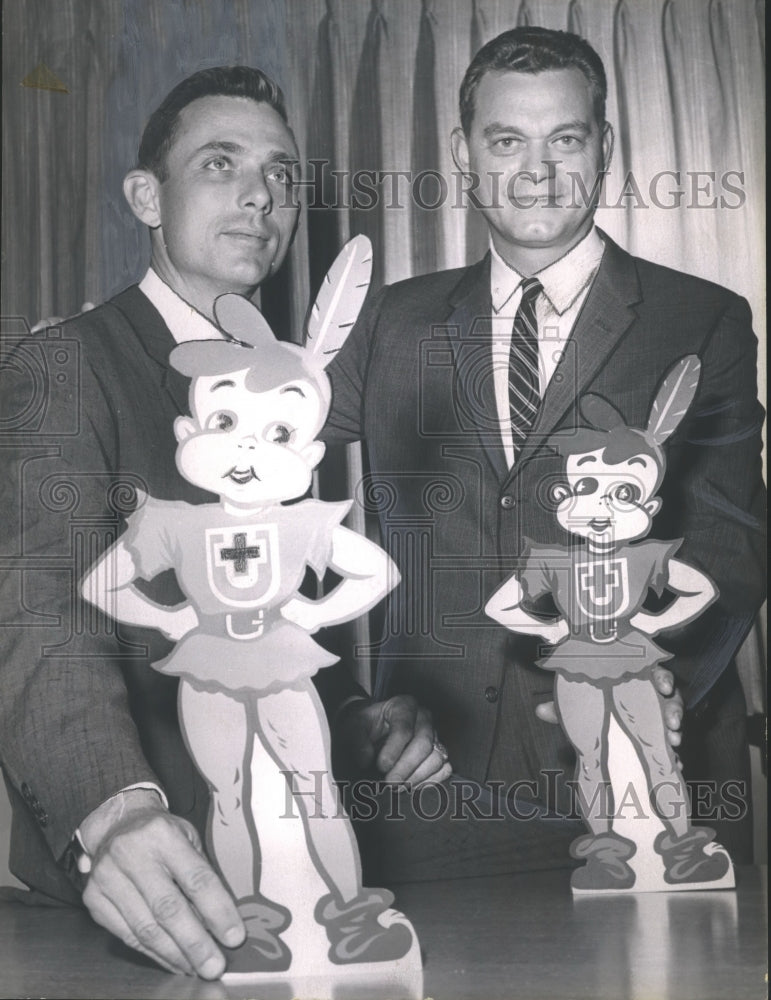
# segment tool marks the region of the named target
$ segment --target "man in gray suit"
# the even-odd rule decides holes
[[[719,782],[709,807],[721,838],[739,860],[750,860],[745,708],[733,660],[763,598],[763,488],[760,471],[762,411],[756,394],[756,344],[747,303],[726,289],[628,255],[594,225],[602,175],[612,159],[613,132],[605,117],[606,80],[602,62],[583,38],[530,26],[503,33],[478,52],[465,75],[460,94],[461,127],[452,134],[452,152],[490,228],[490,252],[472,267],[418,277],[384,289],[372,299],[333,367],[334,404],[326,430],[327,441],[366,440],[369,469],[360,493],[380,521],[383,537],[407,582],[390,597],[375,696],[410,694],[429,709],[459,778],[446,793],[433,788],[403,821],[362,823],[384,878],[420,878],[453,873],[493,872],[558,863],[575,826],[554,820],[572,806],[564,784],[575,768],[561,731],[544,723],[552,676],[534,667],[537,641],[512,634],[486,619],[483,606],[502,581],[516,569],[526,539],[554,546],[568,543],[546,499],[560,462],[546,441],[555,431],[580,423],[576,402],[583,393],[596,392],[612,402],[631,426],[643,426],[661,377],[680,356],[694,353],[702,360],[702,378],[694,405],[669,444],[663,510],[652,529],[656,538],[684,538],[682,558],[704,570],[718,585],[721,598],[706,616],[676,636],[660,636],[676,655],[669,663],[693,713],[689,739],[705,770],[685,773]],[[678,704],[668,710],[669,726],[677,724]]]
[[[143,279],[100,307],[36,338],[23,338],[3,361],[3,552],[20,557],[0,583],[6,650],[0,669],[0,758],[14,811],[10,869],[39,894],[66,902],[84,901],[95,919],[129,944],[170,968],[216,978],[226,965],[220,946],[237,946],[244,938],[243,920],[200,847],[209,793],[187,754],[177,723],[176,681],[149,668],[169,652],[169,643],[153,630],[115,627],[80,604],[78,584],[91,562],[121,532],[140,492],[196,504],[212,499],[176,473],[173,423],[188,408],[188,383],[168,364],[169,352],[180,341],[221,336],[212,320],[214,298],[228,291],[249,296],[281,266],[294,234],[299,209],[291,191],[298,154],[279,88],[257,69],[233,67],[204,70],[178,84],[151,117],[143,135],[137,166],[124,179],[124,193],[135,215],[150,228],[152,263]],[[444,778],[445,759],[432,750],[433,731],[427,712],[401,696],[383,704],[356,706],[360,737],[377,747],[383,772],[393,780],[407,779],[421,766],[421,778]],[[331,711],[358,688],[332,667],[317,678],[321,694]],[[164,605],[183,599],[167,573],[153,581],[147,594]],[[254,917],[249,938],[257,938],[273,919],[267,902]],[[263,931],[265,952],[276,951],[268,931]]]

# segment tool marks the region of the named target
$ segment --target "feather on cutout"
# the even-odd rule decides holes
[[[657,444],[663,443],[676,429],[685,415],[695,395],[699,380],[701,365],[699,358],[695,355],[687,355],[680,359],[667,373],[652,403],[645,434]]]
[[[359,235],[350,240],[343,248],[324,278],[315,302],[310,311],[306,325],[306,337],[305,346],[309,356],[308,361],[318,367],[325,368],[344,344],[356,320],[367,293],[372,271],[372,246],[367,236]]]

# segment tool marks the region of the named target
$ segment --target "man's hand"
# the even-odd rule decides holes
[[[684,708],[682,696],[675,687],[673,673],[660,665],[653,668],[653,682],[659,694],[662,698],[662,712],[667,732],[668,741],[673,748],[680,745],[682,738],[681,729]],[[537,706],[535,711],[538,718],[544,721],[555,724],[559,723],[554,702],[548,701]]]
[[[53,326],[57,326],[69,319],[75,317],[66,317],[52,316],[39,320],[31,329],[30,333],[35,333]],[[93,310],[96,307],[94,303],[87,301],[82,304],[81,309],[75,316],[81,315],[86,312]]]
[[[452,770],[446,751],[437,740],[430,712],[419,705],[412,696],[400,695],[379,703],[355,702],[345,707],[343,716],[335,731],[345,757],[361,771],[373,764],[388,782],[410,784],[413,788],[424,783],[439,783],[449,778]]]
[[[242,944],[246,932],[232,898],[204,856],[197,833],[188,822],[167,812],[155,791],[134,788],[115,797],[89,815],[80,828],[80,836],[92,860],[92,869],[82,898],[93,919],[135,949],[147,955],[169,970],[215,979],[223,974],[227,963],[216,942],[232,948]]]

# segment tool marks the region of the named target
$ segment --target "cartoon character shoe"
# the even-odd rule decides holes
[[[586,859],[586,866],[575,870],[571,878],[571,886],[576,889],[590,890],[629,889],[635,884],[635,871],[625,862],[635,854],[636,846],[633,842],[612,832],[595,835],[590,834],[580,837],[571,844],[570,851],[571,856],[577,859]]]
[[[388,927],[383,926],[377,919],[393,902],[393,894],[384,889],[364,889],[355,899],[345,904],[339,904],[331,894],[321,897],[315,909],[315,918],[325,929],[331,945],[328,953],[331,961],[337,964],[360,962],[394,961],[406,955],[412,945],[413,938],[410,929],[402,923],[395,923]]]
[[[659,834],[654,843],[654,848],[662,857],[665,867],[664,879],[669,884],[693,883],[715,881],[722,878],[729,870],[731,863],[728,856],[724,850],[716,850],[710,854],[704,849],[714,843],[715,831],[706,827],[693,828],[679,837],[674,837],[665,831]]]
[[[228,951],[228,972],[278,972],[287,970],[291,962],[291,952],[278,935],[291,923],[291,915],[288,910],[259,896],[239,900],[237,906],[246,928],[247,936],[243,944],[237,948]]]

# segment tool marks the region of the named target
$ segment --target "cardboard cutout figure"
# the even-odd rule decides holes
[[[666,470],[662,445],[682,420],[695,394],[700,370],[699,358],[689,355],[673,366],[656,394],[645,430],[628,427],[620,413],[599,395],[586,395],[579,406],[588,425],[555,436],[550,442],[565,460],[564,479],[552,485],[550,495],[558,522],[576,541],[570,548],[527,544],[523,569],[504,583],[488,602],[485,612],[514,632],[539,636],[552,646],[538,665],[555,673],[554,697],[559,719],[577,754],[576,788],[579,807],[590,832],[573,842],[570,854],[587,862],[572,874],[573,892],[666,890],[733,886],[733,870],[726,851],[714,843],[714,830],[690,826],[687,790],[674,752],[669,742],[651,672],[670,656],[651,637],[694,619],[716,599],[716,588],[703,573],[674,557],[683,540],[664,542],[645,539],[662,501],[655,495]],[[561,617],[548,622],[527,610],[535,600],[550,593]],[[621,821],[623,805],[633,804],[641,821],[653,818],[658,830],[652,844],[645,842],[650,826]],[[660,596],[666,588],[675,597],[658,615],[643,609],[650,589]],[[619,769],[613,758],[626,751],[627,763]],[[643,788],[637,788],[633,779],[641,764]]]
[[[373,607],[400,580],[394,564],[379,547],[341,524],[351,505],[306,499],[283,505],[307,493],[325,446],[315,439],[326,419],[332,391],[324,370],[349,333],[365,296],[371,271],[371,245],[359,236],[346,245],[324,281],[308,323],[308,347],[278,342],[256,306],[239,295],[222,295],[215,303],[215,317],[229,339],[186,342],[171,351],[170,364],[190,379],[190,416],[175,420],[178,470],[188,481],[220,497],[219,502],[200,505],[143,498],[124,533],[84,578],[83,595],[118,621],[161,629],[177,645],[154,669],[180,677],[178,710],[189,753],[212,790],[207,849],[238,903],[248,934],[247,942],[231,956],[228,973],[318,972],[322,966],[366,968],[368,963],[421,965],[416,937],[407,919],[389,908],[394,896],[386,890],[362,888],[358,848],[332,779],[327,722],[310,676],[337,660],[311,637],[319,628],[351,619]],[[260,894],[261,858],[291,833],[286,807],[279,804],[279,815],[264,819],[271,767],[282,774],[286,801],[302,819],[306,851],[326,893],[311,899],[312,881],[303,879],[299,895],[279,903]],[[135,582],[173,568],[188,602],[165,608],[145,597]],[[325,932],[321,953],[303,941],[302,955],[293,955],[281,934],[304,907]],[[313,601],[297,593],[309,566],[320,579],[329,567],[343,579],[328,595]],[[289,854],[286,880],[308,860]]]

